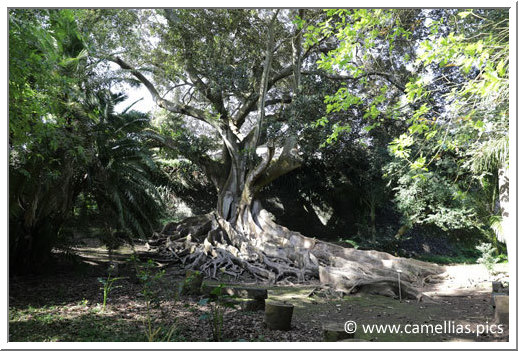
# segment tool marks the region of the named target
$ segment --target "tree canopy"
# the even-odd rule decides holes
[[[337,47],[324,55],[318,63],[319,67],[341,79],[349,79],[336,93],[326,97],[327,114],[316,122],[320,125],[328,123],[328,115],[335,113],[346,113],[357,107],[361,110],[364,137],[372,140],[375,128],[383,128],[401,121],[406,129],[394,134],[388,146],[392,161],[385,164],[384,175],[393,191],[397,208],[403,215],[403,224],[431,223],[447,230],[475,227],[481,229],[496,215],[494,193],[498,193],[496,171],[508,168],[509,78],[508,11],[502,10],[328,10],[328,19],[306,35],[310,44],[321,37],[331,37],[339,42]],[[333,125],[333,132],[326,142],[334,142],[340,133],[352,131],[351,121],[339,119]]]

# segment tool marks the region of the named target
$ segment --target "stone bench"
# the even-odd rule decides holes
[[[266,289],[258,288],[236,287],[230,287],[226,286],[222,288],[222,295],[228,295],[236,297],[245,299],[260,300],[265,300],[269,297]],[[218,286],[216,285],[205,284],[202,289],[202,293],[210,295],[212,290]]]
[[[231,296],[237,300],[233,300],[240,306],[241,310],[246,311],[259,311],[265,309],[265,300],[269,297],[266,289],[257,288],[239,287],[226,287],[228,286],[222,288],[221,295],[227,295]],[[212,290],[218,286],[216,285],[205,284],[202,288],[202,293],[205,295],[211,295]]]

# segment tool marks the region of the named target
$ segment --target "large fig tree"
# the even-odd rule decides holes
[[[303,236],[277,224],[261,206],[260,195],[267,185],[302,165],[298,150],[301,128],[293,128],[293,120],[306,118],[292,109],[286,114],[288,104],[304,104],[305,98],[301,84],[301,77],[310,75],[317,81],[328,79],[342,81],[360,80],[366,77],[330,77],[328,73],[316,69],[316,62],[322,53],[340,44],[334,37],[322,36],[304,44],[304,34],[326,19],[323,12],[304,10],[165,10],[115,11],[83,11],[83,30],[90,35],[91,49],[99,58],[109,62],[116,76],[145,86],[158,107],[169,112],[171,119],[178,119],[191,126],[192,133],[188,137],[174,134],[163,137],[162,144],[181,151],[181,155],[199,166],[217,189],[218,198],[214,213],[167,225],[155,242],[161,244],[190,267],[202,270],[206,275],[214,277],[221,272],[238,277],[246,272],[256,278],[273,282],[290,277],[302,281],[313,278],[350,292],[364,289],[387,295],[397,294],[397,270],[402,270],[403,290],[411,298],[419,295],[412,284],[440,271],[437,266],[374,251],[362,251],[338,246]],[[389,75],[382,72],[372,72],[372,76],[398,89]],[[211,140],[214,149],[201,147],[203,140]]]

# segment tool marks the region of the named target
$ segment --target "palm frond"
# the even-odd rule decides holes
[[[491,216],[489,220],[490,227],[494,233],[498,241],[505,243],[506,241],[505,234],[504,236],[503,220],[502,216],[498,215],[494,215],[496,216]]]
[[[508,134],[499,138],[489,140],[479,145],[479,146],[475,151],[475,157],[473,157],[473,162],[471,166],[473,172],[480,173],[486,171],[491,171],[502,166],[507,164],[509,159],[509,139]]]

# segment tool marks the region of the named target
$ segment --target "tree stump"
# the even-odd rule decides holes
[[[497,307],[495,301],[497,296],[509,296],[505,293],[501,292],[495,293],[494,291],[491,295],[491,299],[490,301],[493,308]]]
[[[201,291],[201,288],[203,280],[203,275],[198,271],[187,270],[186,273],[186,277],[181,285],[180,292],[181,295],[199,295]]]
[[[291,330],[291,323],[294,305],[280,302],[268,301],[265,305],[265,314],[264,321],[267,327],[272,330]]]
[[[354,338],[354,332],[349,332],[345,331],[344,324],[334,322],[323,325],[323,342],[331,342],[344,341],[344,339],[350,339]]]
[[[494,297],[495,303],[495,317],[496,323],[501,324],[509,324],[509,296],[507,295],[497,295]]]

